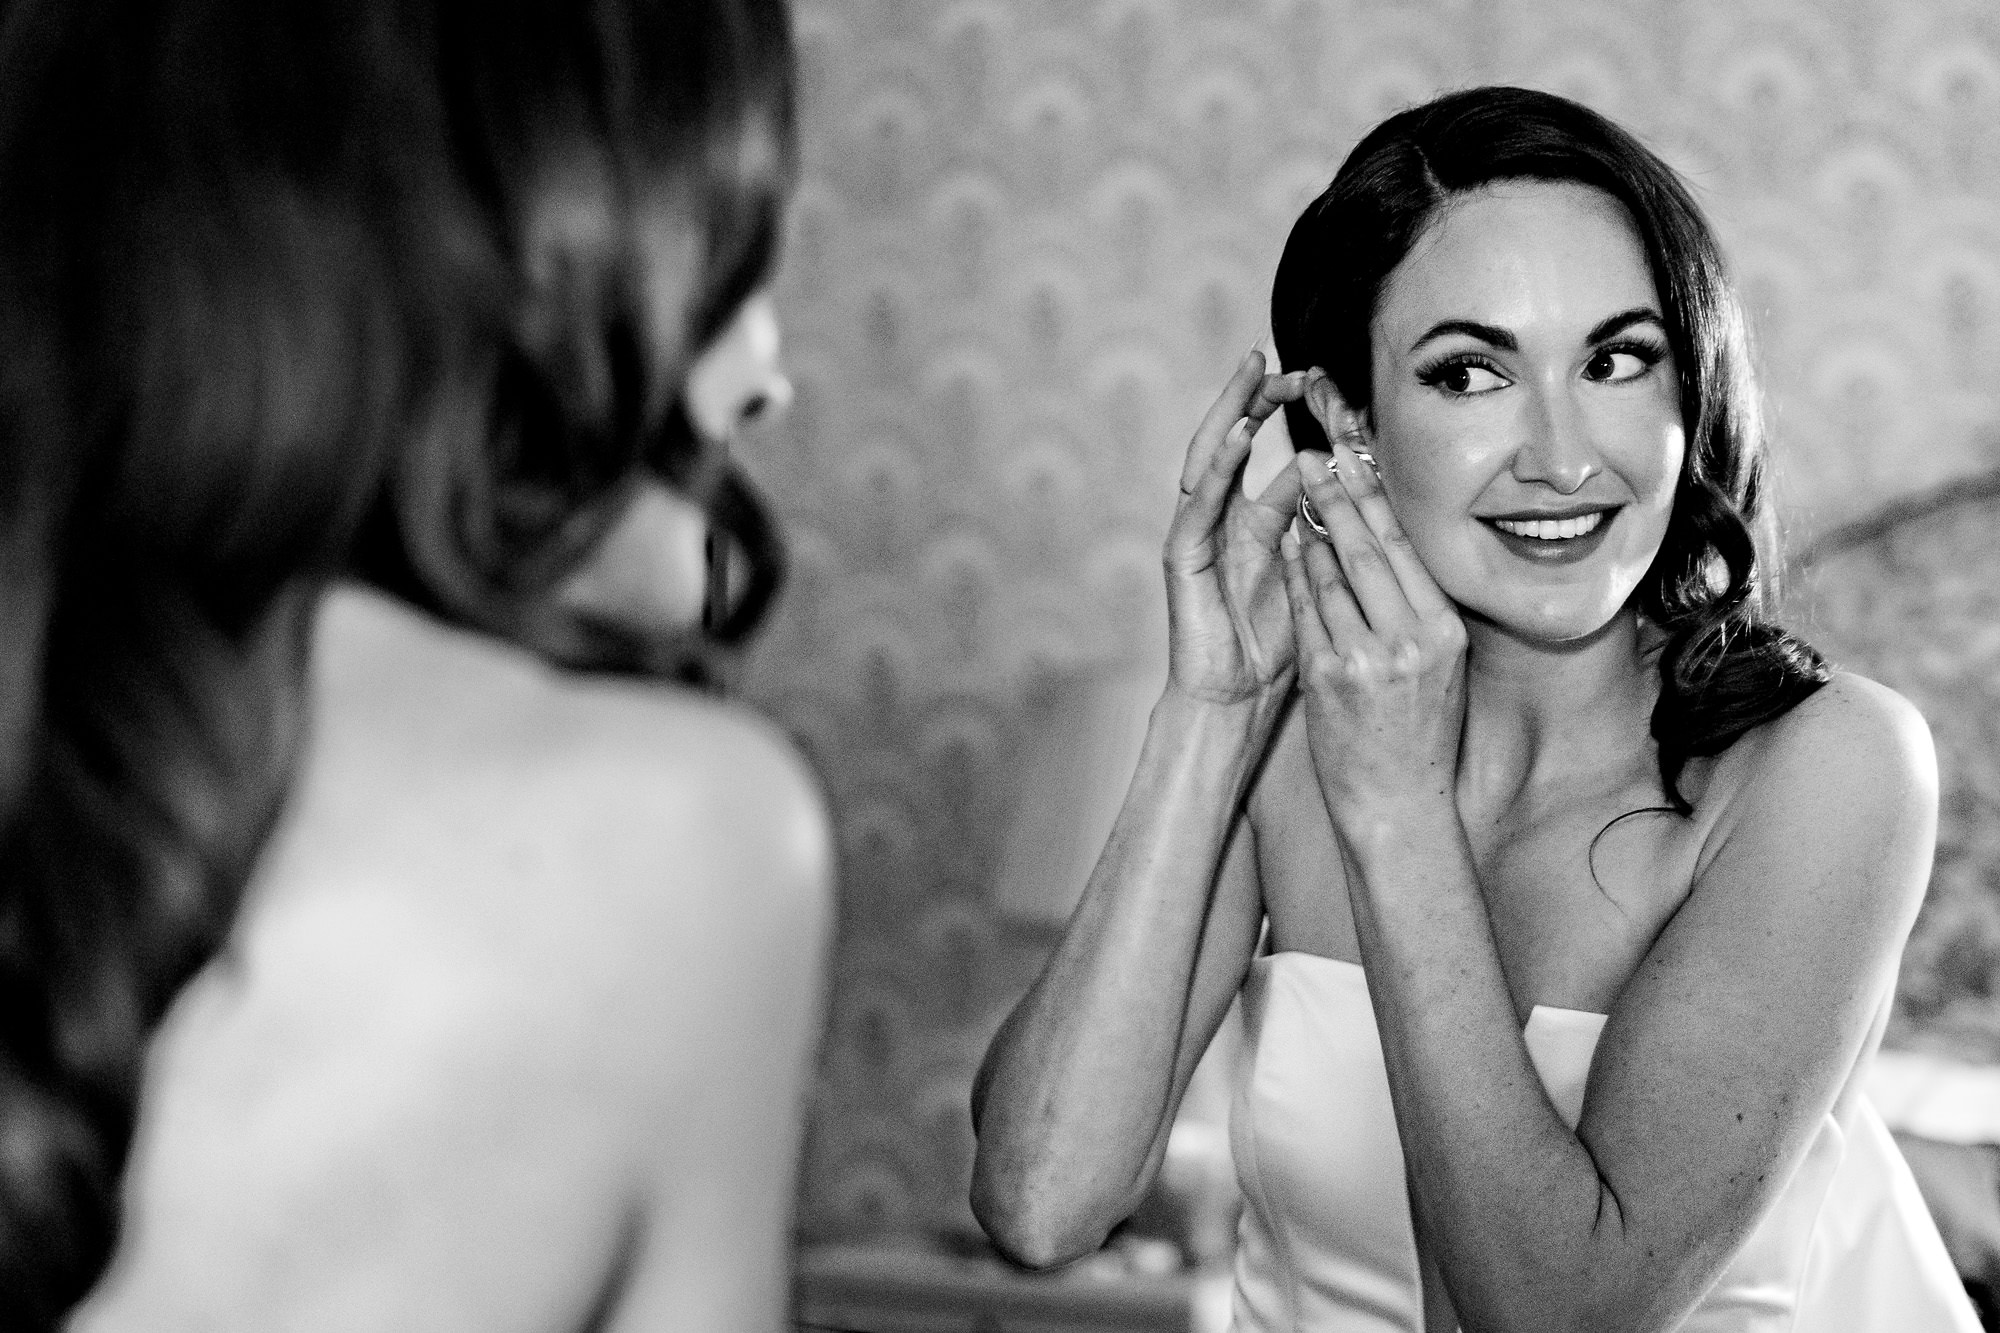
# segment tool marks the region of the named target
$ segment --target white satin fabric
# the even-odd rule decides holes
[[[1232,1329],[1237,1333],[1423,1333],[1422,1295],[1401,1147],[1364,971],[1356,965],[1298,952],[1256,959],[1244,989],[1249,1033],[1232,1109],[1231,1140],[1245,1201],[1236,1262]],[[1979,1325],[1905,1164],[1872,1105],[1862,1099],[1845,1128],[1828,1114],[1789,1185],[1712,1289],[1680,1327],[1682,1333],[1979,1333]],[[1574,1128],[1604,1015],[1537,1005],[1524,1032],[1530,1057],[1560,1115]]]

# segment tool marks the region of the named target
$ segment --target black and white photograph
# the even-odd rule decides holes
[[[2000,10],[1989,0],[0,0],[0,1333],[1993,1333],[2000,1328]]]

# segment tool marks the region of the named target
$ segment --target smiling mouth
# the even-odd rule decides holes
[[[1608,511],[1601,510],[1562,518],[1523,519],[1494,518],[1485,520],[1503,532],[1524,539],[1548,542],[1565,541],[1588,535],[1600,527],[1608,516]]]

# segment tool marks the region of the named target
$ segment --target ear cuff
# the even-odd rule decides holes
[[[1298,510],[1300,519],[1322,538],[1329,538],[1330,534],[1306,495],[1302,494],[1299,499]],[[1372,452],[1360,447],[1358,441],[1363,437],[1359,429],[1340,433],[1339,442],[1346,444],[1358,459],[1373,469],[1377,466]],[[1327,470],[1337,477],[1339,473],[1336,459],[1330,454],[1326,461]]]

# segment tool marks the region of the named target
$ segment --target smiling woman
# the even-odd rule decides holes
[[[1609,623],[1639,584],[1664,539],[1685,448],[1676,365],[1640,243],[1622,206],[1602,192],[1574,183],[1505,182],[1482,187],[1456,200],[1393,273],[1379,298],[1369,382],[1374,391],[1369,432],[1395,448],[1376,452],[1384,486],[1424,564],[1464,612],[1499,625],[1523,621],[1544,638],[1571,640]],[[1319,376],[1307,398],[1317,418],[1341,412],[1332,382]]]
[[[1286,375],[1249,356],[1195,435],[1167,551],[1172,670],[1118,822],[1049,967],[997,1035],[974,1093],[980,1145],[972,1202],[998,1245],[1027,1263],[1054,1263],[1093,1247],[1145,1191],[1193,1065],[1239,992],[1252,1029],[1232,1125],[1246,1202],[1235,1286],[1238,1330],[1685,1330],[1856,1333],[1977,1327],[1904,1165],[1859,1086],[1887,1014],[1897,958],[1925,883],[1935,818],[1935,764],[1915,711],[1883,687],[1837,672],[1765,616],[1759,579],[1760,445],[1740,318],[1708,227],[1668,167],[1613,125],[1570,101],[1516,89],[1477,89],[1396,116],[1366,137],[1295,229],[1275,281],[1272,323]],[[1282,406],[1302,453],[1254,499],[1238,485],[1251,433]],[[1303,500],[1321,536],[1287,531]]]

